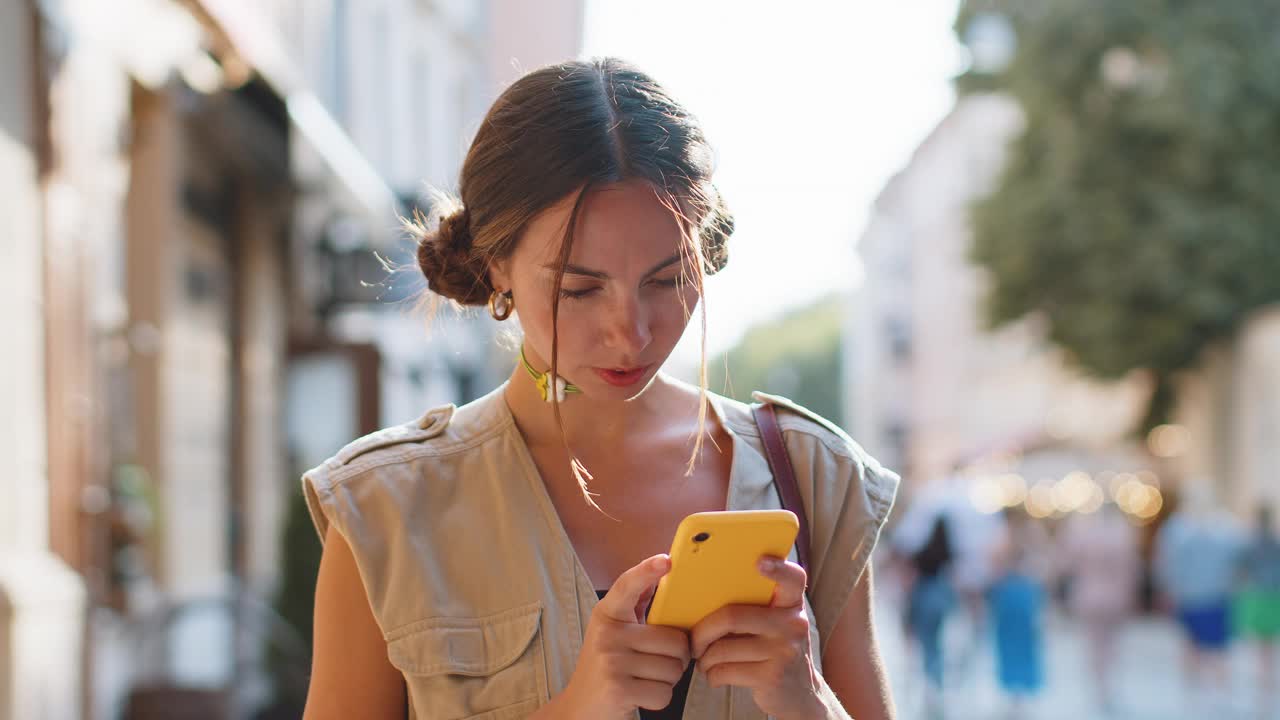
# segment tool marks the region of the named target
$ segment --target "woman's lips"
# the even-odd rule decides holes
[[[614,386],[623,387],[632,385],[639,381],[647,372],[650,366],[644,366],[642,367],[629,369],[625,370],[615,369],[593,368],[598,375],[606,382]]]

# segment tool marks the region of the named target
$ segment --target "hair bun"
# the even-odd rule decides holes
[[[417,236],[417,261],[430,289],[436,293],[464,305],[478,306],[487,303],[491,290],[487,274],[473,251],[469,211],[459,206],[453,213],[441,217],[434,232],[423,228],[421,222],[414,223],[410,230]]]
[[[471,247],[470,218],[469,209],[462,208],[442,218],[438,228],[439,242],[444,246],[457,251],[469,251]]]
[[[717,192],[714,200],[700,228],[700,236],[705,264],[705,269],[708,274],[714,274],[724,269],[729,260],[728,241],[734,230],[734,218],[721,196]]]

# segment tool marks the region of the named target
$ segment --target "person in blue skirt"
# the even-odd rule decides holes
[[[1043,638],[1043,619],[1047,598],[1044,581],[1035,568],[1044,560],[1034,555],[1047,551],[1047,544],[1037,540],[1037,531],[1043,530],[1021,511],[1008,511],[1007,516],[1009,531],[1008,542],[998,553],[997,576],[988,593],[998,679],[1002,690],[1010,697],[1010,717],[1021,717],[1026,711],[1028,703],[1044,686]]]

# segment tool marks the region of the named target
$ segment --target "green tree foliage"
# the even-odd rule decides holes
[[[750,393],[755,390],[786,396],[837,424],[842,426],[841,337],[843,305],[838,297],[831,297],[792,312],[777,320],[759,325],[749,330],[740,342],[727,353],[709,361],[708,371],[709,387],[745,402],[751,402]]]
[[[1251,308],[1280,300],[1280,31],[1280,2],[1260,0],[1221,3],[1165,0],[965,0],[955,27],[978,61],[957,83],[961,92],[999,90],[1017,99],[1027,115],[1025,132],[1011,145],[1008,164],[994,192],[975,206],[972,258],[991,273],[987,315],[992,327],[1035,313],[1047,319],[1050,340],[1067,351],[1084,371],[1109,379],[1139,368],[1152,370],[1160,381],[1146,425],[1157,423],[1174,401],[1168,379],[1172,373],[1194,366],[1205,345],[1231,334]],[[1007,33],[1017,42],[1003,68],[990,68],[991,46]]]

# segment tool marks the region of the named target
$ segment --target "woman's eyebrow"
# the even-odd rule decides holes
[[[565,275],[570,274],[594,278],[602,280],[607,280],[611,279],[609,275],[601,271],[595,270],[572,264],[565,265]],[[646,278],[659,272],[669,266],[680,261],[681,257],[681,253],[676,253],[656,265],[643,275]],[[558,269],[557,265],[553,264],[544,265],[544,269],[554,271]]]

